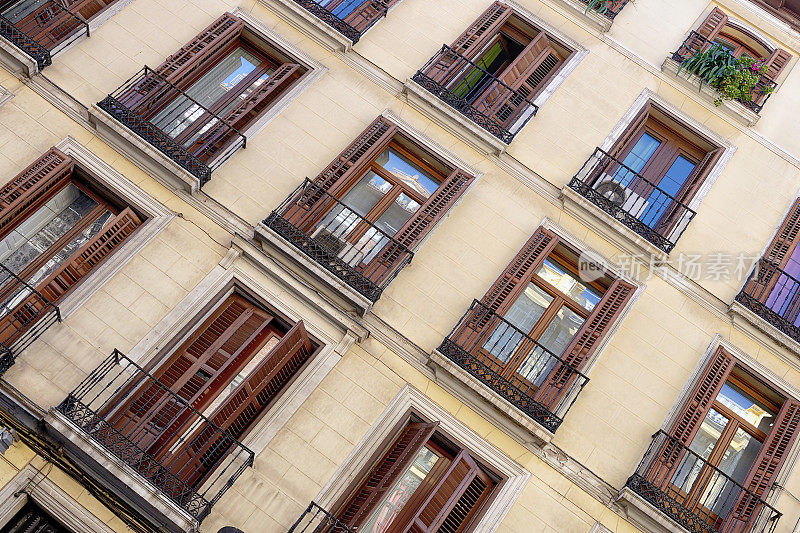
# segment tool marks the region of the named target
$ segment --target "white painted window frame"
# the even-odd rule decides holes
[[[29,464],[19,471],[10,482],[0,489],[0,527],[5,526],[23,507],[30,499],[44,511],[74,533],[114,533],[113,529],[107,525],[70,496],[48,477],[49,468],[57,468],[52,465],[44,465],[45,471],[41,471]]]
[[[66,296],[58,305],[63,320],[69,317],[158,235],[174,218],[175,214],[160,202],[110,166],[86,147],[70,136],[58,143],[55,147],[74,159],[75,163],[79,168],[129,205],[146,214],[147,220],[100,264],[75,287]]]
[[[411,410],[431,422],[439,421],[439,430],[455,440],[482,462],[495,470],[506,478],[491,503],[484,511],[473,531],[477,533],[494,533],[529,481],[531,473],[500,450],[480,436],[412,385],[406,385],[396,396],[315,499],[320,506],[329,510],[351,487],[352,483],[365,474],[371,466],[370,461],[378,449],[392,437],[393,433],[408,415]]]

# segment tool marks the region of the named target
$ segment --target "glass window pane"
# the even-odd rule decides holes
[[[384,533],[407,503],[429,473],[439,458],[435,453],[426,447],[423,447],[412,464],[385,495],[370,516],[358,530],[361,533]]]
[[[717,398],[718,401],[751,424],[765,433],[769,433],[770,429],[775,421],[775,413],[761,402],[755,400],[752,396],[733,384],[729,383],[725,383]]]
[[[741,492],[736,483],[743,484],[747,475],[757,456],[761,447],[761,443],[739,427],[724,454],[718,467],[721,472],[708,471],[707,484],[700,501],[702,506],[718,516],[725,516],[739,498]]]
[[[567,307],[562,307],[537,342],[545,349],[537,347],[527,356],[517,371],[521,376],[536,385],[540,385],[559,361],[553,356],[561,356],[568,345],[583,324],[585,319]]]
[[[507,362],[524,337],[523,332],[527,334],[539,320],[554,298],[548,294],[541,288],[531,283],[506,313],[504,317],[506,321],[520,330],[521,332],[505,323],[500,323],[484,345],[485,349],[503,362]]]
[[[385,233],[389,236],[394,236],[406,223],[419,208],[420,204],[404,193],[401,193],[398,197],[375,222],[375,226]]]
[[[650,227],[654,227],[660,220],[662,215],[672,204],[679,191],[697,164],[680,155],[670,167],[664,176],[657,184],[658,188],[651,191],[647,201],[648,203],[645,212],[638,218]]]
[[[434,192],[438,189],[440,182],[421,169],[420,167],[391,148],[386,150],[376,159],[376,163],[399,178],[403,183],[419,194],[424,198],[428,198]]]
[[[570,272],[551,260],[547,259],[537,272],[537,275],[552,285],[561,292],[568,296],[580,305],[590,311],[599,303],[601,296],[596,290],[584,284]]]
[[[647,163],[661,144],[659,140],[645,132],[622,162],[626,167],[619,167],[614,175],[614,180],[620,183],[624,186],[628,186]]]
[[[724,429],[729,424],[729,419],[714,409],[711,409],[704,420],[698,432],[695,436],[689,448],[694,454],[685,452],[672,480],[672,484],[681,492],[687,493],[691,490],[701,471],[704,467]]]
[[[348,191],[341,201],[344,204],[351,210],[364,217],[392,188],[392,184],[381,177],[373,171],[369,171],[355,186]]]

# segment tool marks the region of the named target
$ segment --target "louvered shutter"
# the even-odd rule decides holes
[[[85,244],[65,263],[39,285],[39,290],[43,296],[52,302],[57,302],[73,287],[95,267],[108,256],[128,238],[141,224],[140,218],[129,208],[127,208],[118,215],[108,221],[105,228]]]
[[[476,463],[467,451],[461,451],[456,457],[446,473],[433,489],[414,517],[408,530],[411,533],[457,533],[464,530],[494,489],[494,483],[489,477]]]
[[[755,460],[744,485],[750,491],[758,498],[764,499],[768,494],[780,469],[787,457],[796,438],[800,421],[800,403],[792,397],[784,402],[767,439],[762,445],[759,455]],[[733,514],[733,522],[745,524],[756,517],[757,500],[751,497],[743,498],[737,503],[736,510]]]
[[[282,65],[263,83],[235,105],[224,119],[224,122],[216,120],[208,113],[194,122],[199,127],[214,124],[199,136],[187,149],[192,153],[202,153],[205,160],[210,161],[228,145],[232,139],[239,137],[234,129],[240,132],[246,128],[300,77],[302,73],[301,65],[290,63]],[[188,128],[181,134],[183,139],[197,134],[196,128]]]
[[[360,7],[354,10],[344,20],[346,23],[359,32],[363,32],[370,28],[376,20],[384,16],[388,7],[396,1],[388,0],[369,0]]]
[[[734,367],[735,359],[723,347],[719,347],[709,363],[700,376],[692,392],[676,418],[671,430],[670,435],[686,446],[690,445],[711,406]]]
[[[38,209],[42,205],[71,177],[75,162],[70,158],[55,148],[51,149],[0,189],[0,234],[5,233]]]
[[[391,487],[396,480],[412,463],[421,449],[431,437],[438,426],[437,423],[411,423],[407,425],[389,449],[372,470],[367,478],[337,516],[346,525],[351,528],[359,526]]]
[[[237,17],[229,13],[225,13],[178,51],[172,55],[155,70],[171,83],[179,86],[196,72],[200,66],[218,59],[229,44],[239,38],[244,27],[244,23]]]
[[[547,378],[548,383],[540,388],[541,393],[537,395],[537,400],[544,405],[553,405],[558,401],[570,390],[570,386],[578,376],[572,369],[580,371],[586,362],[597,349],[601,341],[611,329],[636,290],[635,286],[617,278],[611,285],[602,298],[568,345],[561,357],[565,364],[558,363]]]
[[[272,317],[236,294],[227,299],[214,313],[175,353],[168,361],[153,373],[154,378],[159,381],[150,383],[133,397],[113,425],[133,440],[140,440],[142,449],[147,447],[160,438],[153,453],[163,451],[165,440],[174,437],[176,432],[164,430],[168,426],[184,422],[190,411],[183,407],[184,403],[200,410],[211,400],[220,382],[214,379],[234,364],[241,362],[259,342],[261,335]],[[183,403],[174,400],[172,395],[166,393],[165,388],[181,398]],[[202,374],[197,374],[201,367],[206,367]],[[214,372],[208,377],[208,369]]]
[[[379,117],[321,173],[314,180],[313,186],[309,188],[306,194],[299,198],[295,205],[289,208],[284,216],[289,222],[296,223],[303,221],[306,215],[322,197],[324,192],[334,195],[345,188],[353,178],[363,170],[388,146],[397,130],[396,126],[390,121],[383,117]]]
[[[473,55],[479,51],[499,30],[502,25],[506,22],[513,12],[511,8],[499,2],[495,2],[455,41],[451,47],[457,53],[469,59],[473,59]]]
[[[766,62],[768,68],[765,76],[775,82],[792,57],[790,53],[782,49],[776,49],[771,55]]]
[[[68,8],[74,13],[80,14],[80,16],[87,20],[94,16],[106,7],[118,0],[66,0],[66,7]]]
[[[756,271],[750,278],[745,286],[744,292],[759,298],[768,296],[779,279],[779,274],[776,269],[784,269],[798,243],[798,237],[800,233],[800,199],[796,199],[775,235],[771,243],[762,256],[762,260],[766,265],[759,264]]]
[[[703,37],[710,41],[711,41],[715,38],[728,22],[728,16],[719,8],[715,7],[707,17],[700,25],[696,31]]]
[[[632,120],[625,130],[615,142],[611,149],[607,151],[611,156],[621,160],[624,153],[632,148],[632,144],[639,134],[642,128],[649,117],[652,105],[649,100],[639,111]]]
[[[250,426],[254,423],[301,367],[308,361],[313,351],[313,346],[307,334],[303,322],[299,321],[290,329],[272,349],[267,356],[236,388],[224,402],[216,408],[213,414],[209,417],[212,423],[235,439],[239,439]],[[170,457],[164,464],[174,472],[178,472],[181,478],[190,485],[195,485],[209,473],[209,465],[215,465],[228,452],[234,443],[210,426],[206,426],[203,431],[181,448],[174,452],[170,452]]]
[[[437,189],[398,232],[394,237],[401,247],[390,243],[375,260],[375,272],[380,275],[379,271],[389,272],[404,252],[404,250],[413,251],[414,247],[423,239],[438,221],[444,217],[473,181],[475,177],[457,168],[442,183]]]

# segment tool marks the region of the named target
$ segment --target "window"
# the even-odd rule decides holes
[[[132,130],[200,180],[201,187],[209,179],[212,172],[244,144],[244,132],[258,120],[308,69],[253,32],[236,16],[226,13],[153,71],[147,67],[97,105]]]
[[[762,7],[774,15],[780,18],[792,26],[796,30],[800,29],[800,1],[796,0],[750,0]]]
[[[21,316],[42,305],[34,288],[51,302],[58,302],[142,224],[143,217],[100,187],[68,157],[54,148],[16,177],[0,191],[0,263],[5,271],[10,272],[0,290],[0,341],[7,341],[9,336],[17,335],[20,331],[10,325],[22,321],[27,329],[32,321]]]
[[[634,286],[606,272],[593,271],[590,277],[578,268],[584,262],[571,247],[550,230],[539,228],[480,300],[475,302],[437,351],[468,371],[551,433],[558,429],[571,402],[567,399],[588,380],[581,372],[613,327],[634,293]]]
[[[800,250],[798,246],[800,231],[800,200],[796,200],[792,206],[751,276],[736,299],[780,331],[796,341],[800,341]]]
[[[533,102],[573,52],[544,31],[534,26],[505,4],[496,2],[486,11],[450,46],[444,46],[439,54],[435,56],[412,79],[421,86],[457,109],[507,144],[537,110]]]
[[[627,484],[636,490],[644,490],[648,499],[669,515],[682,517],[708,531],[730,531],[730,524],[736,524],[735,530],[751,531],[755,522],[780,515],[764,502],[793,445],[800,422],[800,401],[785,396],[766,384],[736,359],[724,347],[719,347],[697,378],[694,385],[667,431],[658,433],[637,472]],[[658,492],[667,495],[668,499],[652,496]]]
[[[722,156],[724,149],[699,134],[649,101],[608,151],[598,148],[583,170],[571,181],[570,186],[614,217],[664,251],[670,252],[695,213],[689,206],[706,178]]]
[[[377,299],[383,287],[406,264],[417,245],[458,200],[474,178],[431,154],[389,120],[381,116],[373,124],[313,181],[308,181],[265,221],[266,225],[305,251],[329,270],[349,283],[366,297]]]
[[[298,4],[309,11],[337,31],[349,39],[354,44],[359,41],[362,35],[373,26],[376,22],[387,14],[389,9],[400,0],[384,0],[377,2],[370,0],[293,0]]]
[[[15,515],[11,519],[2,529],[2,533],[69,533],[67,529],[50,516],[32,501],[28,498],[28,503]]]
[[[340,520],[353,530],[372,533],[407,531],[445,532],[458,533],[466,530],[479,516],[487,501],[502,482],[502,478],[482,465],[467,451],[454,444],[444,435],[437,431],[438,424],[421,422],[413,416],[403,428],[398,436],[348,499],[338,514]]]

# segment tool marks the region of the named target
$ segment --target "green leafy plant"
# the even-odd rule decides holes
[[[686,71],[688,77],[694,74],[700,78],[700,89],[707,83],[717,91],[718,96],[715,100],[715,105],[720,106],[724,100],[738,100],[744,102],[752,102],[754,98],[754,91],[762,75],[769,69],[763,60],[756,60],[748,56],[734,57],[729,50],[717,44],[704,51],[700,51],[682,63],[677,74]],[[763,95],[772,92],[772,87],[768,85],[763,90]]]
[[[587,13],[592,10],[597,11],[600,15],[605,15],[614,4],[614,0],[586,0],[587,6],[585,13]]]

